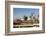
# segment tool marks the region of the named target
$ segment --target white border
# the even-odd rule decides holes
[[[11,32],[22,31],[35,31],[42,30],[42,6],[35,6],[29,5],[31,6],[25,5],[26,6],[22,5],[10,5],[10,30]],[[39,8],[39,13],[40,17],[39,15],[40,24],[39,22],[40,27],[36,27],[26,28],[13,28],[13,8]],[[40,18],[41,18],[41,19],[40,20]]]

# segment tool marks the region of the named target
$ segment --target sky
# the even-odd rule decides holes
[[[13,8],[13,16],[14,20],[16,17],[17,19],[25,17],[24,16],[24,15],[29,16],[33,13],[37,14],[35,15],[39,14],[39,9],[37,8]]]

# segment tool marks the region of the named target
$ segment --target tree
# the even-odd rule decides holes
[[[29,15],[32,25],[34,22],[35,18],[34,13],[31,13],[30,17]]]
[[[24,16],[24,20],[27,21],[28,17],[26,16]]]
[[[30,15],[29,17],[31,21],[32,17],[32,16]]]

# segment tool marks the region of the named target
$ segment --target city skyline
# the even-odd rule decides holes
[[[32,12],[33,13],[37,15],[39,14],[39,9],[37,8],[13,8],[13,19],[19,18],[17,19],[22,18],[25,16],[23,15],[30,16],[31,16]]]

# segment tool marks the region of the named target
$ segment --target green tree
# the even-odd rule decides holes
[[[27,21],[28,17],[26,16],[24,16],[24,20]]]

